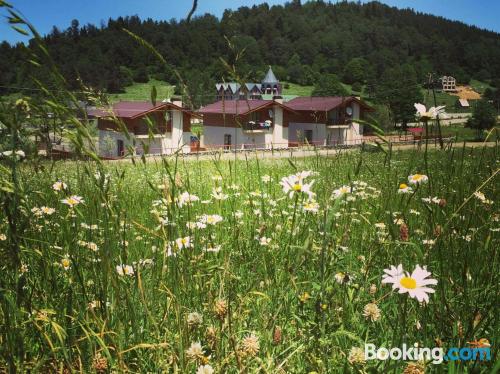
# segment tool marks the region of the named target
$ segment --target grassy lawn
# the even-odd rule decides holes
[[[282,82],[283,90],[283,95],[287,95],[306,96],[311,96],[311,94],[314,88],[313,86],[302,86],[294,83]],[[290,86],[287,88],[285,88],[285,84],[286,85]]]
[[[174,87],[165,82],[156,80],[151,80],[147,83],[134,83],[133,85],[126,87],[124,93],[116,94],[110,94],[109,97],[111,102],[131,100],[132,101],[151,100],[151,90],[154,85],[157,91],[157,100],[160,101],[164,99],[172,96],[174,92]]]
[[[499,239],[498,228],[500,185],[492,173],[497,167],[498,148],[468,150],[429,151],[427,163],[424,151],[366,153],[355,151],[332,157],[257,161],[250,156],[247,161],[189,161],[166,159],[162,162],[133,163],[58,162],[50,167],[31,167],[29,159],[17,165],[15,180],[2,173],[6,188],[0,190],[4,220],[0,222],[2,261],[2,316],[2,321],[6,356],[0,359],[0,371],[9,359],[22,373],[37,364],[40,372],[73,371],[93,373],[105,365],[110,372],[169,372],[194,373],[201,365],[209,365],[219,373],[312,373],[332,373],[363,372],[402,372],[407,363],[400,361],[359,361],[356,349],[363,349],[365,342],[398,348],[403,340],[434,348],[436,337],[445,337],[444,348],[457,347],[498,330]],[[450,362],[428,366],[428,372],[474,373],[475,361]],[[383,283],[384,269],[401,264],[408,273],[404,282],[395,276],[394,287]],[[410,184],[408,177],[416,172],[428,176],[428,183]],[[420,275],[435,279],[423,290]],[[495,361],[480,362],[480,366],[490,372]],[[473,330],[464,327],[481,320]],[[472,195],[481,184],[482,195]],[[52,185],[59,180],[66,185]]]
[[[477,92],[481,94],[483,94],[486,89],[491,87],[488,83],[472,79],[470,82],[470,86]]]

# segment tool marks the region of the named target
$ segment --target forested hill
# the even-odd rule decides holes
[[[238,52],[244,50],[243,56],[238,62],[238,72],[250,79],[261,80],[268,65],[272,65],[278,78],[301,84],[313,84],[320,74],[336,73],[344,83],[374,83],[391,67],[409,65],[421,82],[429,72],[456,76],[460,82],[471,79],[494,80],[500,78],[500,34],[439,17],[390,7],[376,2],[364,4],[345,2],[331,4],[321,1],[305,2],[293,1],[283,6],[270,6],[266,4],[225,11],[221,19],[208,14],[194,18],[191,22],[171,20],[167,21],[140,20],[137,16],[119,18],[98,26],[80,24],[75,20],[67,30],[54,29],[45,38],[50,52],[73,87],[77,87],[77,76],[87,84],[115,93],[133,81],[139,82],[154,78],[176,84],[176,78],[172,71],[162,66],[154,56],[123,30],[125,28],[142,37],[153,45],[171,65],[179,69],[185,81],[196,91],[210,90],[214,82],[228,76],[220,57],[232,63]],[[24,62],[30,50],[22,45],[12,46],[5,42],[0,45],[0,87],[29,87],[34,67]],[[11,88],[0,88],[4,94]]]

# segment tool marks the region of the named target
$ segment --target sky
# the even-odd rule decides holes
[[[136,15],[142,18],[148,18],[168,20],[173,18],[182,19],[188,14],[192,5],[192,0],[7,0],[31,22],[41,34],[47,34],[55,24],[59,29],[66,29],[73,19],[78,19],[80,25],[91,23],[97,25],[111,17],[115,18],[119,16]],[[418,11],[432,14],[478,26],[487,29],[500,32],[500,0],[382,0],[383,3],[401,8],[412,8]],[[226,8],[236,9],[241,6],[249,6],[265,2],[271,5],[283,4],[286,0],[198,0],[198,8],[195,15],[210,13],[220,17]],[[28,40],[27,38],[11,29],[5,18],[6,11],[0,7],[0,40],[6,40],[11,43]]]

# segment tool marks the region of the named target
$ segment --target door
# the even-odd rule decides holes
[[[225,134],[224,137],[224,149],[231,149],[231,134]]]
[[[307,142],[308,144],[312,144],[313,140],[313,130],[304,130],[304,138]]]
[[[121,157],[124,156],[124,144],[123,140],[119,139],[117,141],[117,156]]]

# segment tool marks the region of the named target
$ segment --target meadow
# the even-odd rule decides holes
[[[257,160],[249,153],[247,161],[192,161],[180,158],[124,163],[78,162],[30,163],[20,154],[3,157],[2,168],[11,182],[1,187],[0,249],[2,258],[0,310],[1,371],[68,373],[72,372],[273,373],[443,373],[496,372],[500,326],[498,316],[500,274],[498,189],[499,147],[495,146],[475,149],[461,148],[442,151],[368,152],[355,151],[330,157],[278,160]],[[491,344],[491,360],[449,361],[436,366],[430,359],[365,361],[363,351],[365,342],[386,347],[400,347],[402,343],[424,347],[466,347]]]

